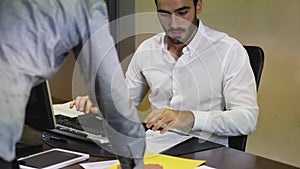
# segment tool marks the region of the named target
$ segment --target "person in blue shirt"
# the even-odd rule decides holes
[[[82,70],[81,70],[89,87],[89,95],[94,104],[97,102],[103,115],[110,126],[107,131],[112,147],[120,162],[122,169],[140,168],[144,168],[143,159],[145,147],[145,134],[142,125],[139,123],[136,111],[131,104],[126,93],[127,88],[122,71],[117,71],[119,66],[119,62],[112,38],[109,31],[107,9],[104,0],[89,0],[87,1],[79,0],[1,0],[0,5],[0,109],[0,169],[19,168],[13,161],[16,157],[15,150],[15,146],[21,136],[24,122],[25,110],[28,99],[30,94],[31,88],[43,81],[52,77],[58,70],[64,62],[68,53],[73,51]],[[161,168],[157,165],[150,165],[146,167]],[[110,134],[116,131],[117,134]]]

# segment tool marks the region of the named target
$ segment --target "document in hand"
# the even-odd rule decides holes
[[[163,169],[194,169],[200,165],[204,164],[205,162],[205,160],[195,160],[177,157],[166,155],[161,154],[157,154],[146,152],[145,156],[144,157],[144,163],[147,164],[159,164],[163,166]],[[119,162],[116,163],[107,169],[117,169],[117,167],[119,164]]]

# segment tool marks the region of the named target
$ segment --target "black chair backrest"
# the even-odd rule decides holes
[[[256,80],[257,88],[258,89],[260,81],[263,68],[264,64],[264,53],[262,49],[262,48],[255,46],[244,46],[247,51],[247,52],[249,56],[251,66]]]
[[[258,89],[260,80],[263,68],[264,62],[264,54],[263,49],[257,46],[244,46],[249,56],[251,66],[255,77],[257,87],[257,91]],[[229,147],[243,151],[245,151],[246,144],[247,140],[247,136],[245,135],[241,135],[243,136],[237,136],[229,137]]]

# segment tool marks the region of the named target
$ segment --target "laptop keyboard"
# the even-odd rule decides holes
[[[103,124],[102,120],[92,114],[88,114],[80,115],[76,117],[70,117],[59,114],[57,115],[55,115],[56,123],[61,125],[82,131],[84,131],[92,134],[105,136],[104,135],[104,129],[102,128]]]

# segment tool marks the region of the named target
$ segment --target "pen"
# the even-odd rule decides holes
[[[68,141],[59,137],[53,136],[48,137],[52,140],[64,142],[66,142]]]
[[[48,139],[56,141],[67,142],[67,140],[59,137],[47,134],[43,134],[42,137]]]
[[[195,131],[194,131],[190,129],[189,130],[185,129],[185,130],[173,127],[172,127],[167,131],[179,134],[185,136],[192,136],[198,138],[200,137],[200,134]],[[142,124],[145,129],[145,130],[150,129],[152,129],[153,126],[149,128],[146,127],[146,123],[142,123]],[[165,128],[164,127],[167,125],[163,125],[157,130],[161,130]]]
[[[149,128],[148,129],[146,125],[148,124],[146,123],[142,123],[142,125],[146,131],[147,130],[149,129],[152,130],[153,126],[152,126]],[[161,127],[157,130],[162,130],[164,128],[162,127]]]

